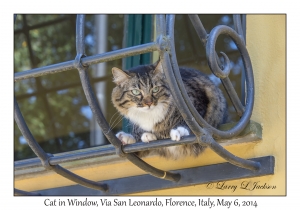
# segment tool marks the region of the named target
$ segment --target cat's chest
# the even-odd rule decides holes
[[[167,108],[161,104],[158,104],[157,106],[150,110],[142,110],[138,108],[134,107],[129,109],[128,112],[127,116],[132,122],[140,127],[144,130],[149,132],[153,131],[154,125],[164,120],[167,112]]]

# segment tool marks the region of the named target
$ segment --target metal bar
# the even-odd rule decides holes
[[[159,178],[160,178],[172,181],[179,181],[181,175],[168,172],[166,172],[158,169],[148,164],[139,158],[134,154],[127,154],[123,152],[122,143],[116,137],[111,130],[106,120],[96,99],[93,91],[90,84],[88,75],[85,68],[81,65],[75,63],[79,72],[80,77],[85,95],[92,111],[95,117],[97,122],[102,130],[104,134],[111,143],[115,146],[117,154],[121,156],[125,156],[127,159],[140,168],[150,174]],[[83,15],[78,15],[76,28],[78,27],[76,36],[78,36],[77,43],[76,47],[82,47],[83,41],[80,40],[81,37],[83,37],[84,31],[83,23],[84,17]],[[77,54],[77,58],[83,50],[76,49],[80,52]]]
[[[27,17],[26,15],[22,15],[23,24],[23,28],[22,28],[25,35],[27,44],[27,48],[29,55],[31,67],[32,68],[36,67],[37,65],[36,57],[34,55],[31,42],[30,29],[28,24],[27,23]],[[55,145],[58,151],[60,151],[60,146],[58,138],[56,136],[56,130],[54,124],[53,115],[51,112],[51,110],[47,99],[47,95],[42,94],[41,97],[40,97],[43,104],[42,106],[45,108],[47,118],[49,118],[51,123],[50,124],[49,129],[52,134],[53,134],[54,138],[56,144]],[[34,78],[35,82],[36,89],[43,91],[44,88],[41,81],[41,78]]]
[[[104,53],[91,56],[88,56],[81,59],[81,61],[82,65],[87,66],[103,62],[106,62],[127,57],[141,54],[149,52],[157,51],[158,49],[158,45],[155,41],[150,43],[144,44],[136,46],[126,48]],[[56,64],[41,67],[16,73],[14,75],[14,80],[15,82],[21,80],[33,77],[43,76],[44,75],[56,73],[64,71],[76,69],[74,66],[74,60],[70,60],[72,61],[68,61]]]
[[[206,47],[207,39],[209,35],[207,34],[205,29],[198,15],[189,15],[190,21],[191,21],[198,36],[204,47]],[[219,67],[221,68],[222,66],[222,64],[219,58],[220,57],[216,57],[216,61]]]
[[[245,110],[245,109],[239,98],[228,77],[223,78],[222,76],[221,79],[226,90],[236,110],[238,115],[241,116]],[[204,46],[205,48],[207,43],[209,35],[206,32],[205,28],[204,28],[200,19],[197,15],[189,15],[189,17],[195,29],[200,40]],[[220,73],[222,74],[220,75],[224,75],[224,67],[222,68],[222,64],[217,54],[214,50],[208,53],[207,52],[207,57],[211,57],[211,59],[215,65],[215,66],[211,68],[213,70],[217,68],[218,68],[222,69],[222,72],[213,72],[216,76],[221,77],[217,74]]]
[[[33,151],[39,158],[43,160],[47,160],[48,158],[48,156],[43,150],[40,146],[35,140],[30,131],[22,115],[16,100],[14,100],[14,117],[17,124],[22,134],[26,140],[28,144]]]
[[[269,175],[275,174],[274,173],[275,160],[273,156],[267,156],[263,157],[250,159],[252,161],[260,162],[262,165],[261,171],[251,171],[237,167],[228,163],[222,163],[185,169],[175,170],[173,172],[182,174],[182,179],[178,182],[169,182],[165,180],[157,179],[148,175],[144,175],[108,180],[108,182],[111,189],[109,192],[105,192],[97,191],[81,187],[82,186],[69,186],[36,191],[36,192],[46,196],[56,195],[57,196],[70,196],[74,195],[85,196],[91,195],[95,196],[106,195],[120,195],[151,191],[169,189],[181,187],[192,186],[203,184],[209,184],[208,187],[214,186],[212,190],[216,190],[218,182],[223,182],[232,180],[245,179]],[[248,190],[245,188],[241,189],[243,183],[242,180],[236,190]],[[204,194],[212,195],[211,188],[207,188]],[[141,184],[132,184],[134,183],[143,183]]]
[[[190,26],[192,25],[188,22],[190,22],[189,17],[185,15],[183,18],[184,20],[185,30],[187,35],[187,39],[192,43],[191,45],[192,51],[191,49],[192,55],[192,56],[188,58],[194,61],[198,60],[200,61],[202,56],[199,50],[199,46],[193,43],[196,43],[198,39],[194,36],[192,35],[194,28],[194,26]],[[181,65],[184,65],[184,61],[181,59],[180,61]],[[206,62],[206,58],[205,56],[205,60]],[[198,62],[200,63],[202,62]]]
[[[242,71],[241,76],[241,101],[243,105],[245,105],[246,93],[245,95],[246,91],[245,78],[245,71]],[[245,46],[246,44],[246,15],[244,15],[246,14],[242,15],[242,22],[244,38]]]
[[[74,61],[67,61],[65,62],[64,62],[47,66],[45,66],[24,71],[15,73],[14,76],[14,80],[15,82],[29,78],[41,76],[53,73],[57,73],[60,72],[74,69],[73,64]]]
[[[59,140],[56,134],[56,131],[54,123],[53,115],[50,108],[47,98],[47,96],[46,94],[42,94],[40,98],[42,102],[43,105],[42,105],[45,109],[47,118],[49,118],[50,123],[51,121],[49,128],[50,131],[53,135],[55,141],[55,145],[58,151],[61,151],[60,147]],[[27,23],[27,15],[22,15],[23,24],[23,28],[27,43],[28,47],[27,48],[29,55],[31,67],[32,68],[36,67],[37,65],[36,56],[35,58],[34,53],[32,48],[31,41],[30,30]],[[43,91],[44,88],[41,81],[41,78],[37,77],[38,78],[34,78],[36,87],[37,90]]]
[[[214,75],[221,79],[225,88],[228,93],[233,104],[239,115],[241,117],[244,111],[244,107],[241,102],[235,90],[228,77],[231,69],[230,68],[230,62],[228,57],[225,53],[221,52],[221,54],[223,57],[225,61],[225,66],[220,67],[220,60],[216,52],[215,51],[215,46],[216,40],[219,34],[217,36],[216,33],[216,26],[211,32],[211,33],[206,46],[206,55],[208,60],[208,64],[210,68]],[[230,33],[234,32],[232,29],[226,26],[223,26],[222,29],[224,32],[222,33],[226,33],[227,29],[231,29]]]
[[[188,95],[183,84],[181,76],[179,72],[179,68],[177,62],[174,44],[174,28],[175,18],[172,14],[167,16],[168,22],[168,28],[167,26],[168,31],[167,35],[168,35],[170,41],[171,49],[170,58],[172,66],[165,66],[164,70],[173,69],[174,77],[173,79],[172,73],[164,73],[170,75],[166,77],[170,79],[168,82],[171,87],[171,91],[173,88],[173,95],[176,95],[176,100],[178,104],[178,108],[182,116],[186,116],[185,120],[195,135],[200,137],[204,132],[200,126],[205,127],[212,129],[212,132],[220,138],[231,138],[239,133],[227,133],[223,131],[219,131],[208,124],[202,117],[195,108],[190,100]]]
[[[195,29],[200,40],[205,47],[206,45],[208,34],[206,32],[205,28],[203,26],[202,22],[201,22],[199,17],[197,16],[199,15],[188,15]]]
[[[244,38],[245,43],[246,45],[246,14],[242,14],[244,15],[241,15],[242,20],[240,21],[242,21],[242,25]]]
[[[202,121],[208,125],[206,122],[197,111],[190,100],[187,94],[183,84],[182,79],[180,75],[175,52],[174,41],[174,31],[175,15],[167,15],[167,34],[170,40],[170,46],[171,50],[170,53],[172,68],[166,66],[166,62],[169,63],[168,57],[165,52],[164,58],[165,56],[167,59],[163,64],[167,80],[170,87],[172,94],[177,96],[174,98],[180,98],[176,102],[178,108],[186,122],[192,131],[198,138],[200,144],[202,143],[208,146],[218,154],[222,157],[227,160],[233,164],[252,170],[259,170],[260,164],[255,162],[249,161],[244,160],[233,155],[226,150],[217,143],[214,140],[209,132],[221,133],[223,138],[229,138],[239,134],[245,127],[249,121],[252,111],[251,104],[248,104],[248,110],[244,114],[239,122],[233,128],[228,131],[221,131],[209,125],[209,131],[206,131],[207,127],[203,126],[205,129],[201,128],[197,123],[199,120]],[[197,122],[192,119],[196,118]],[[208,46],[210,40],[208,40]],[[193,115],[191,117],[191,111]],[[171,70],[173,70],[173,75]],[[174,92],[171,90],[176,90]]]
[[[111,155],[115,155],[115,149],[112,144],[105,146],[101,146],[93,148],[84,149],[78,150],[75,152],[60,153],[56,156],[50,157],[48,162],[52,165],[55,165],[72,162],[72,161],[88,159]],[[164,147],[179,145],[188,144],[194,144],[197,140],[196,136],[191,135],[189,136],[183,136],[181,140],[177,142],[170,139],[166,139],[154,141],[148,143],[138,142],[137,143],[123,146],[123,151],[126,153],[132,153],[145,150],[149,150]],[[261,125],[252,121],[246,128],[247,132],[242,134],[236,138],[230,139],[219,139],[218,141],[222,145],[228,145],[234,143],[242,143],[241,139],[250,139],[251,142],[261,139]],[[22,160],[14,162],[14,171],[31,168],[43,166],[38,158],[31,158],[33,159]],[[223,129],[233,125],[227,124],[222,125]]]
[[[238,166],[242,168],[251,169],[249,170],[257,171],[261,169],[261,164],[258,162],[247,160],[243,159],[232,154],[225,149],[216,142],[215,141],[212,137],[211,135],[206,135],[201,138],[214,152],[215,152],[220,156],[232,164]]]
[[[156,15],[156,37],[159,38],[161,36],[165,36],[166,34],[166,30],[165,15]]]
[[[234,16],[233,14],[233,19],[235,31],[240,35],[245,45],[245,41],[243,29],[241,20],[241,16],[239,14],[235,14]]]
[[[241,55],[242,59],[245,69],[245,74],[247,89],[247,98],[246,102],[245,111],[239,122],[236,126],[237,131],[238,130],[242,130],[249,120],[251,116],[253,108],[254,98],[254,78],[253,74],[251,61],[247,50],[244,44],[243,40],[234,30],[229,27],[225,26],[217,26],[211,31],[207,46],[207,50],[211,52],[212,51],[214,50],[214,44],[219,35],[224,34],[229,35],[235,43]]]
[[[78,160],[82,160],[92,158],[113,155],[117,153],[115,149],[111,144],[107,147],[100,147],[96,149],[94,148],[91,150],[87,149],[86,151],[80,151],[80,154],[63,154],[58,156],[50,157],[48,162],[52,165],[56,165],[70,162]],[[141,151],[154,149],[158,148],[178,145],[189,144],[195,143],[196,138],[193,134],[189,136],[184,136],[181,140],[177,142],[170,139],[165,139],[161,140],[153,141],[147,144],[142,142],[138,142],[134,144],[128,145],[123,146],[124,153],[132,153]],[[14,170],[21,170],[25,168],[38,167],[42,166],[42,165],[39,159],[28,159],[30,160],[18,161],[14,162]]]
[[[178,85],[176,85],[177,83],[176,79],[172,71],[172,68],[169,56],[170,55],[166,52],[161,52],[160,56],[163,62],[162,63],[163,69],[172,94],[174,96],[173,98],[178,109],[187,123],[189,127],[196,136],[201,136],[204,131],[203,130],[195,121],[195,120],[187,106],[186,103],[181,95],[181,90],[180,90]],[[174,54],[171,55],[175,56]]]
[[[57,165],[54,167],[54,171],[58,174],[68,179],[85,187],[91,188],[92,189],[104,191],[108,191],[108,185],[89,180],[75,174],[70,171],[65,169],[59,165]]]
[[[61,90],[72,88],[76,87],[81,85],[81,82],[73,82],[75,83],[68,84],[50,88],[44,88],[44,91],[38,90],[32,93],[28,93],[20,95],[15,96],[16,99],[19,100],[32,97],[33,96],[37,96],[42,94],[46,94],[45,95],[49,93],[54,92]],[[94,78],[96,77],[91,78],[91,82],[93,83],[96,83],[100,82],[105,81],[112,78],[112,75],[106,75],[108,76],[98,77]]]
[[[254,100],[254,83],[252,69],[249,56],[246,49],[238,35],[230,28],[226,26],[226,30],[230,30],[229,35],[234,37],[234,39],[240,51],[244,59],[244,65],[248,67],[246,70],[247,74],[247,84],[251,91],[247,95],[249,103],[246,106],[246,110],[243,114],[241,119],[237,125],[231,129],[227,131],[221,131],[209,125],[196,110],[190,100],[186,92],[179,72],[178,67],[177,61],[174,53],[171,54],[172,64],[177,70],[174,71],[177,83],[180,89],[178,93],[183,95],[184,100],[195,119],[202,127],[209,128],[213,133],[215,137],[220,138],[230,138],[239,134],[245,127],[249,121],[252,111],[254,105],[250,102]],[[212,42],[216,41],[215,39],[220,33],[219,29],[222,29],[221,26],[214,28],[211,33],[208,40],[206,47],[210,49],[210,52],[215,52]],[[223,82],[224,82],[227,88],[226,90],[229,91],[230,96],[234,98],[238,94],[232,94],[234,90],[227,80],[226,78]],[[169,31],[173,30],[175,18],[169,15],[170,22]],[[169,35],[171,43],[174,47],[174,38]],[[238,98],[233,100],[234,101],[241,103]],[[241,108],[244,106],[236,106]],[[184,104],[179,105],[184,107]],[[210,58],[214,61],[216,59]]]
[[[16,101],[15,99],[14,108],[14,112],[15,120],[22,134],[26,140],[28,144],[33,151],[39,158],[45,168],[49,170],[52,170],[66,178],[71,180],[84,186],[99,190],[107,190],[107,186],[104,184],[102,184],[88,180],[77,175],[65,169],[58,165],[52,166],[49,162],[49,158],[51,155],[44,152],[45,151],[41,148],[32,135],[23,117]]]
[[[238,95],[235,90],[229,78],[230,77],[225,77],[227,78],[221,79],[221,81],[230,99],[233,104],[236,111],[239,116],[242,116],[245,111],[245,108],[242,103],[238,96]]]
[[[49,163],[52,165],[56,165],[60,164],[67,163],[78,160],[82,160],[91,158],[95,158],[99,157],[112,155],[116,154],[115,149],[111,144],[108,148],[101,146],[100,146],[96,148],[82,149],[77,151],[80,153],[59,153],[58,156],[54,156],[49,158]],[[14,162],[14,170],[22,170],[28,168],[30,168],[41,167],[42,165],[39,159],[35,158],[24,160]],[[127,149],[129,148],[127,147],[132,145],[125,145],[126,149],[124,149],[127,153],[133,151],[137,151],[137,149],[135,149],[135,147]]]
[[[245,39],[245,35],[244,30],[241,19],[241,15],[237,14],[235,14],[234,16],[233,14],[233,19],[235,31],[239,34],[242,40],[244,45],[246,45]],[[242,82],[241,86],[241,90],[242,96],[241,94],[242,100],[246,99],[245,98],[245,84],[242,83],[245,81],[245,75],[244,71],[242,71],[241,82]],[[232,97],[229,95],[230,96],[232,101],[238,98],[237,95]],[[234,89],[228,91],[236,94],[236,92],[233,87],[228,87]],[[230,84],[228,83],[227,85],[223,83],[223,84],[225,87],[232,86],[231,82]],[[238,112],[239,116],[241,116],[239,109],[236,108],[236,106],[233,107],[235,107],[237,112]],[[242,101],[238,104],[241,106],[245,105],[244,104],[244,101]],[[235,104],[236,104],[236,102],[232,102]],[[245,110],[246,109],[242,110],[245,111]]]

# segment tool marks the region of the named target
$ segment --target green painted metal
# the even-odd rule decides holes
[[[126,23],[125,24],[125,40],[124,38],[125,46],[123,47],[129,47],[147,43],[151,42],[153,28],[152,25],[152,15],[146,14],[138,14],[132,15],[134,14],[129,14],[125,19]],[[124,62],[123,67],[123,68],[128,69],[135,66],[145,64],[149,64],[151,59],[151,55],[152,54],[148,53],[146,54],[138,55],[125,58],[123,61]],[[124,118],[122,126],[122,130],[125,132],[129,132],[131,131],[131,127],[128,120]]]

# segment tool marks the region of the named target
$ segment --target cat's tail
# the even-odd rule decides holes
[[[221,90],[212,83],[208,83],[203,87],[206,95],[209,100],[207,107],[206,113],[204,117],[207,123],[214,127],[218,127],[221,123],[224,123],[227,118],[227,107],[226,100],[223,95]]]

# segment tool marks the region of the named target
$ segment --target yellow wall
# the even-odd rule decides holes
[[[135,194],[136,195],[285,195],[286,191],[286,118],[285,110],[286,92],[286,64],[286,50],[286,15],[247,15],[247,48],[250,55],[253,67],[255,80],[255,102],[252,120],[260,123],[263,127],[263,141],[226,146],[229,151],[238,156],[244,158],[251,158],[271,155],[275,157],[275,174],[267,176],[241,180],[227,181],[226,185],[236,185],[239,187],[243,181],[259,182],[262,186],[265,182],[268,185],[276,186],[276,189],[268,190],[255,190],[251,191],[243,190],[238,188],[233,192],[229,190],[207,189],[206,184],[166,190],[161,190]],[[108,164],[96,164],[95,161],[80,168],[72,169],[72,164],[67,167],[77,174],[89,179],[97,181],[137,175],[144,173],[128,161],[118,161]],[[172,170],[226,162],[208,148],[199,158],[187,158],[183,160],[173,161],[169,161],[156,157],[149,157],[145,159],[149,164],[164,170]],[[43,174],[15,180],[15,188],[29,191],[76,184],[52,172]]]

